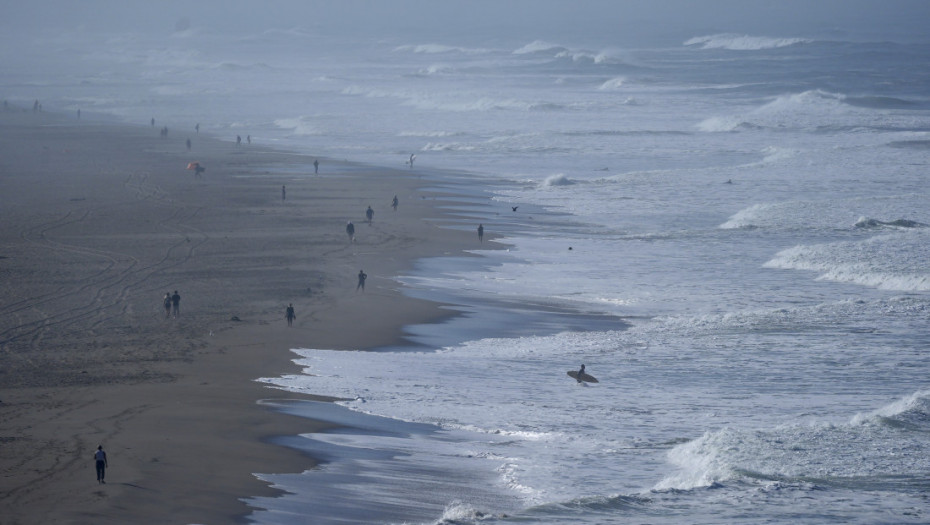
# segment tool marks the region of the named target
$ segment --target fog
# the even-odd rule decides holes
[[[218,32],[253,32],[271,28],[301,27],[325,34],[357,32],[375,37],[401,33],[413,33],[423,37],[465,37],[504,38],[517,35],[548,39],[570,29],[577,35],[579,26],[594,38],[609,35],[616,43],[674,45],[698,34],[727,32],[792,37],[848,37],[853,34],[862,39],[887,39],[891,28],[895,37],[908,41],[928,39],[925,25],[930,19],[930,2],[919,0],[776,0],[390,0],[342,0],[338,1],[277,0],[258,2],[254,0],[184,1],[40,0],[5,5],[0,27],[5,36],[44,37],[70,31],[93,31],[111,33],[168,34],[187,27]]]

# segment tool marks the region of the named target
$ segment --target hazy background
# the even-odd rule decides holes
[[[583,28],[591,36],[611,35],[618,44],[631,43],[676,44],[697,34],[733,32],[799,37],[838,37],[879,38],[869,28],[899,26],[902,41],[928,40],[927,24],[930,20],[930,3],[922,0],[778,0],[579,0],[426,0],[256,1],[252,0],[128,2],[116,0],[61,1],[42,0],[29,2],[4,2],[0,26],[6,36],[48,37],[67,31],[139,32],[166,35],[183,28],[222,32],[298,26],[323,32],[363,31],[371,34],[413,32],[420,36],[486,35],[489,39],[504,32],[537,33],[540,39]]]

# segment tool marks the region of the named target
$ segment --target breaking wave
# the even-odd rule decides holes
[[[687,41],[682,45],[699,47],[703,49],[721,49],[743,51],[748,51],[773,49],[811,43],[812,40],[801,38],[776,38],[725,33],[712,35],[695,37]]]
[[[845,423],[833,424],[825,422],[787,424],[775,428],[755,430],[728,428],[705,433],[702,437],[674,447],[668,454],[668,460],[678,468],[678,472],[655,485],[656,490],[682,490],[713,486],[736,479],[770,482],[799,482],[826,485],[837,483],[846,485],[860,483],[874,485],[889,482],[889,477],[921,479],[930,467],[930,391],[919,391],[868,414],[858,414]]]

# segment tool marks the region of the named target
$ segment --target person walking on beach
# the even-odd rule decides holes
[[[367,274],[365,274],[361,269],[358,275],[358,282],[356,290],[356,293],[360,288],[364,293],[365,286],[365,282],[367,278]]]
[[[391,206],[396,213],[396,211],[399,203],[397,195],[396,194],[393,198]]]
[[[484,231],[483,224],[479,224],[477,230],[479,241],[479,242],[483,242],[483,237]]]
[[[94,453],[95,464],[98,483],[105,484],[105,471],[108,466],[107,456],[101,445]]]
[[[186,139],[186,145],[187,151],[191,151],[191,141],[188,137],[188,139]]]
[[[199,134],[200,125],[198,122],[195,126],[195,132]]]
[[[236,140],[236,145],[238,148],[241,144],[241,136],[237,135]]]
[[[315,172],[315,174],[318,174],[319,163],[318,159],[315,159],[313,163]]]
[[[172,309],[173,316],[176,318],[179,316],[179,305],[181,297],[176,289],[171,297]]]
[[[354,224],[350,221],[348,221],[346,227],[346,232],[349,238],[350,242],[354,242],[355,240],[355,229]]]
[[[172,300],[170,292],[166,292],[165,296],[163,300],[163,304],[166,314],[166,319],[170,318],[172,307]]]
[[[369,226],[371,225],[373,218],[374,212],[370,205],[369,207],[368,205],[366,212],[367,223],[368,221]]]
[[[407,163],[411,169],[412,168],[414,164],[414,159],[415,161],[416,156],[415,154],[411,154],[407,162]]]
[[[295,311],[292,302],[286,309],[286,318],[288,326],[291,327],[293,323],[293,321],[296,317]]]
[[[281,192],[282,200],[283,202],[286,198],[286,188],[283,184],[282,186]]]

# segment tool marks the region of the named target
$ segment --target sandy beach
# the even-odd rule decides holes
[[[438,305],[405,297],[392,277],[410,268],[416,258],[453,253],[478,245],[474,233],[441,229],[425,218],[441,216],[442,195],[422,190],[415,171],[373,169],[320,158],[320,175],[313,175],[313,157],[278,152],[258,145],[215,140],[193,132],[170,129],[167,139],[160,137],[160,126],[127,126],[40,112],[0,112],[0,288],[0,522],[7,524],[72,523],[227,523],[239,521],[250,511],[238,498],[276,493],[253,476],[256,472],[298,472],[314,467],[314,459],[265,441],[274,436],[314,432],[322,424],[274,412],[258,401],[294,397],[252,380],[296,371],[289,348],[372,348],[402,339],[404,325],[449,315]],[[109,453],[106,485],[95,480],[93,453],[99,444]],[[179,317],[166,316],[162,297],[176,289],[181,297]],[[291,302],[298,316],[289,328],[283,314]],[[199,178],[186,166],[196,160],[207,169]],[[355,290],[360,269],[368,275],[365,291]],[[354,221],[357,240],[350,243],[344,227]],[[376,213],[370,226],[364,219],[368,205]],[[394,194],[400,201],[396,212],[390,206]]]

